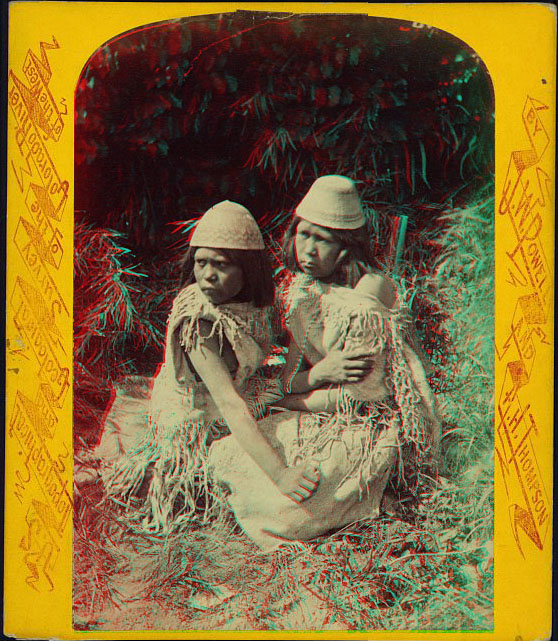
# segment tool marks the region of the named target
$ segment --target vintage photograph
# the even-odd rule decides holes
[[[142,25],[116,36],[92,53],[75,87],[73,371],[73,628],[83,630],[492,630],[494,623],[494,91],[485,63],[467,43],[444,31],[421,23],[362,15],[234,11]]]

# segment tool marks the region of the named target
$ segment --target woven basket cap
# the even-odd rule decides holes
[[[294,212],[297,216],[307,221],[327,228],[338,229],[356,229],[362,227],[365,223],[365,218],[361,208],[355,184],[351,179],[337,175],[328,175],[317,178]]]
[[[190,246],[223,249],[264,250],[264,242],[258,225],[249,211],[240,204],[229,201],[222,201],[209,209],[198,222],[190,240]]]

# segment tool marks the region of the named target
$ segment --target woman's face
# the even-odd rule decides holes
[[[333,275],[342,256],[342,245],[336,241],[331,231],[324,227],[302,220],[297,227],[295,235],[295,245],[296,257],[299,268],[306,274],[316,279],[326,279]]]
[[[194,255],[194,275],[196,282],[209,301],[216,305],[231,301],[241,292],[244,284],[242,269],[231,261],[220,249],[198,248]]]

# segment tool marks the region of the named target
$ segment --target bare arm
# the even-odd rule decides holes
[[[303,464],[293,468],[288,468],[260,431],[244,400],[235,389],[231,375],[221,357],[217,337],[212,337],[188,352],[190,361],[206,386],[233,435],[244,449],[278,487],[285,494],[297,502],[309,497],[317,487],[318,475],[309,464]]]
[[[284,366],[281,375],[281,379],[284,391],[289,394],[304,391],[311,389],[307,387],[303,390],[298,388],[304,387],[304,378],[299,376],[307,371],[308,367],[301,351],[296,343],[291,339],[288,346]]]
[[[300,394],[328,386],[359,382],[369,373],[373,365],[373,357],[368,351],[362,350],[355,352],[346,352],[339,350],[332,350],[322,359],[309,369],[298,347],[291,339],[287,353],[286,362],[282,378],[285,391],[291,394]],[[300,365],[304,365],[305,369],[299,371]]]
[[[317,376],[315,367],[309,367],[301,351],[294,341],[291,340],[288,347],[285,366],[282,375],[282,381],[284,389],[288,394],[300,394],[312,390],[326,383]]]
[[[325,389],[319,389],[303,393],[293,394],[288,395],[276,405],[292,410],[299,411],[325,412],[334,413],[337,411],[337,402],[339,394],[339,386],[331,386]]]

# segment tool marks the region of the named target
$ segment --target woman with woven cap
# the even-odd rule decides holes
[[[210,462],[222,482],[230,488],[229,502],[246,533],[263,548],[272,548],[282,541],[311,539],[364,518],[377,516],[386,485],[393,474],[411,484],[436,447],[439,424],[421,363],[405,341],[405,315],[395,303],[396,293],[390,281],[374,269],[364,217],[353,180],[340,176],[324,176],[317,179],[299,205],[284,238],[284,261],[291,274],[282,292],[285,323],[291,338],[283,380],[288,395],[281,404],[287,410],[260,421],[260,428],[275,445],[289,465],[303,459],[316,461],[320,468],[320,483],[312,497],[296,505],[275,491],[237,447],[224,440],[213,445]],[[259,496],[253,492],[254,486],[262,489]]]
[[[276,488],[290,500],[299,501],[311,494],[318,482],[318,473],[308,463],[288,467],[259,431],[255,419],[264,415],[268,404],[282,397],[280,386],[258,374],[270,343],[269,307],[274,299],[273,281],[260,230],[248,210],[236,203],[224,201],[209,209],[199,221],[193,233],[184,263],[185,284],[174,301],[167,325],[164,361],[154,382],[146,434],[134,450],[105,466],[103,477],[107,493],[118,500],[131,499],[130,505],[138,506],[138,500],[133,498],[149,475],[147,497],[139,505],[144,527],[164,530],[198,516],[204,521],[214,514],[219,502],[206,501],[213,493],[207,474],[207,451],[211,442],[231,433],[239,446]]]

